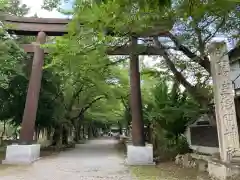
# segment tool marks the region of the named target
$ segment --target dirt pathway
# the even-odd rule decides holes
[[[157,166],[143,166],[129,167],[124,164],[124,160],[123,153],[118,151],[116,147],[117,141],[106,139],[94,140],[90,141],[86,144],[76,145],[75,149],[59,153],[61,154],[46,157],[30,165],[26,166],[12,167],[0,169],[0,180],[209,180],[206,176],[200,178],[197,169],[185,169],[175,165],[172,162],[168,163],[162,163]]]
[[[0,179],[3,180],[134,180],[135,178],[131,176],[129,168],[124,165],[124,160],[123,155],[116,150],[115,146],[117,142],[113,140],[92,140],[86,144],[76,145],[75,149],[69,151],[63,152],[55,156],[49,157],[44,158],[40,160],[29,166],[13,167],[0,171]]]

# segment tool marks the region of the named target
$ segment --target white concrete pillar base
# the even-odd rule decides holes
[[[153,146],[150,144],[147,145],[143,147],[141,146],[135,146],[128,144],[127,147],[127,155],[126,164],[129,165],[155,165],[155,162],[153,162]]]
[[[229,164],[225,164],[219,161],[215,160],[210,160],[208,163],[208,168],[209,176],[217,180],[228,180],[233,178],[239,177],[240,173],[240,167],[239,165]]]
[[[33,144],[31,145],[11,145],[7,146],[5,160],[2,161],[3,164],[30,164],[35,161],[39,159],[40,157],[40,144]]]

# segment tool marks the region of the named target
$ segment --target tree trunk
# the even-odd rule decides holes
[[[121,136],[122,134],[122,126],[120,122],[118,120],[119,132]]]
[[[78,129],[79,133],[78,131],[79,139],[80,141],[82,138],[82,124],[79,125],[79,131]]]
[[[93,135],[92,132],[91,122],[90,124],[89,122],[88,127],[88,139],[91,139]]]
[[[36,141],[38,141],[40,136],[41,130],[38,128],[37,127],[36,134]]]
[[[80,139],[84,139],[84,124],[81,124],[80,129]]]
[[[200,107],[207,109],[210,101],[213,98],[211,97],[210,97],[199,88],[197,86],[193,86],[183,75],[180,71],[178,71],[174,63],[172,62],[168,53],[164,48],[160,41],[159,42],[158,37],[154,37],[154,41],[156,46],[158,47],[161,52],[162,50],[162,55],[168,67],[172,72],[177,82],[181,83],[186,89],[189,94],[202,106]]]
[[[85,124],[83,124],[82,135],[83,139],[85,139]]]
[[[74,122],[72,123],[75,131],[74,132],[74,140],[75,142],[79,142],[79,136],[80,138],[79,131],[79,123],[77,119],[72,121]]]
[[[63,125],[62,132],[62,144],[64,145],[68,145],[69,144],[68,141],[69,132],[67,128],[64,126]]]
[[[47,140],[51,140],[52,129],[50,128],[45,129],[47,130]]]
[[[3,133],[2,131],[0,142],[1,140],[0,145],[4,144],[3,143],[3,138],[5,134],[6,130],[6,120],[4,120],[3,123],[4,123],[3,126]]]
[[[78,128],[75,128],[74,140],[75,142],[79,142],[79,133]]]
[[[82,124],[78,123],[78,140],[79,140],[83,139],[81,137],[81,125]]]
[[[18,138],[18,131],[17,126],[14,131],[14,139],[17,140]]]
[[[146,130],[146,138],[148,143],[153,143],[151,142],[152,136],[152,134],[151,123],[148,123]]]
[[[96,129],[94,125],[93,125],[91,129],[92,129],[92,133],[94,138],[96,138],[97,134],[96,136]]]
[[[53,136],[53,141],[52,145],[55,146],[56,146],[57,149],[60,149],[62,145],[62,125],[57,125],[55,128],[55,130]]]
[[[189,58],[193,61],[197,63],[201,66],[210,74],[211,74],[211,67],[210,62],[207,56],[202,56],[204,57],[196,56],[198,55],[194,53],[188,48],[182,44],[181,43],[173,34],[169,32],[167,35],[168,35],[168,36],[174,43],[178,49],[178,50],[182,52]],[[203,49],[202,51],[204,51]]]

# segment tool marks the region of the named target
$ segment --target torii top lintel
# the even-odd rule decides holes
[[[12,34],[20,35],[33,36],[37,36],[38,33],[42,31],[46,33],[49,36],[61,36],[65,34],[67,34],[67,26],[71,19],[48,18],[21,17],[13,16],[6,15],[5,17],[4,15],[4,22],[7,26],[7,31]],[[150,46],[138,45],[137,49],[139,55],[161,55],[161,51],[157,48],[153,46]],[[110,55],[129,55],[131,49],[127,46],[120,46],[118,47],[109,47],[108,51],[106,52]],[[159,28],[158,31],[149,33],[150,32],[145,32],[140,35],[142,37],[146,37],[156,35],[163,35],[165,34],[171,29],[172,25],[167,24],[166,26],[162,25],[160,30]],[[33,51],[33,47],[31,44],[22,45],[22,46],[27,53],[32,53]],[[47,53],[47,50],[44,52]]]
[[[67,25],[70,21],[69,19],[49,18],[42,18],[26,17],[8,16],[8,15],[4,17],[4,23],[9,26],[7,28],[9,33],[13,33],[19,35],[31,35],[35,36],[41,31],[45,32],[48,36],[61,36],[67,33]]]
[[[50,18],[41,18],[27,17],[23,17],[11,16],[7,15],[4,17],[4,21],[6,25],[10,25],[8,27],[8,31],[9,33],[13,33],[19,35],[33,35],[35,36],[41,31],[45,32],[48,36],[61,36],[67,33],[67,24],[72,20],[70,19]],[[166,19],[164,21],[164,19],[154,33],[154,31],[148,32],[134,33],[132,34],[137,34],[137,36],[146,37],[158,35],[163,35],[167,33],[172,27],[172,22]]]

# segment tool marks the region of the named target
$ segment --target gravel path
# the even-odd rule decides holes
[[[129,168],[124,165],[124,159],[121,153],[116,150],[115,146],[117,142],[115,140],[111,140],[91,140],[86,144],[76,145],[75,149],[68,151],[62,152],[56,156],[48,157],[42,159],[29,166],[11,167],[5,170],[0,171],[0,179],[3,180],[135,180],[135,178],[131,176]]]

